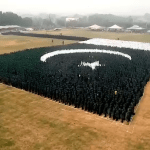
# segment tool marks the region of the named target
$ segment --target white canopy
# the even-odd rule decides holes
[[[150,33],[150,30],[146,31],[149,33]]]
[[[99,26],[95,24],[94,25],[87,27],[94,30],[103,29],[104,27]]]
[[[80,18],[66,18],[66,22],[75,21],[76,21]]]
[[[115,24],[116,25],[114,25],[108,28],[111,29],[115,29],[118,30],[116,29],[121,29],[123,28],[119,26]]]
[[[61,30],[61,28],[55,28],[54,31],[59,30]]]
[[[33,28],[26,28],[27,31],[33,31]]]
[[[134,25],[131,27],[126,29],[131,30],[142,30],[146,28],[139,27],[138,25]]]
[[[5,26],[0,26],[0,30],[1,29],[14,28],[19,28],[21,26],[15,25],[7,25]]]

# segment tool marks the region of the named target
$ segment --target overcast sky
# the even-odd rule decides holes
[[[19,12],[24,13],[38,14],[39,13],[53,13],[57,14],[64,13],[62,14],[69,13],[88,14],[92,13],[109,14],[109,13],[117,15],[143,15],[146,13],[150,13],[150,0],[73,0],[24,0],[0,0],[0,11],[6,12],[7,11],[11,11],[17,13]]]

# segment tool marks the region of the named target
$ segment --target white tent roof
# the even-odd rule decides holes
[[[21,26],[15,25],[7,25],[5,26],[0,26],[0,30],[1,29],[14,28],[19,28]]]
[[[146,28],[144,28],[140,27],[135,30],[142,30]]]
[[[26,28],[27,31],[33,31],[33,28]]]
[[[68,22],[72,21],[76,21],[80,18],[66,18],[67,23]]]
[[[54,31],[63,29],[61,28],[55,28]]]
[[[150,30],[146,31],[149,33],[150,33]]]
[[[138,26],[138,25],[134,25],[131,27],[126,29],[131,30],[139,30],[146,29]]]
[[[103,29],[104,27],[99,26],[95,24],[94,25],[87,27],[91,29],[96,29],[94,30],[99,29]]]
[[[114,25],[108,28],[111,29],[121,29],[123,28],[119,26],[115,24],[116,25]]]

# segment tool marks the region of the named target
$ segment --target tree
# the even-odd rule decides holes
[[[43,25],[42,26],[46,28],[50,28],[55,25],[54,24],[50,19],[44,19],[43,21]]]
[[[65,25],[65,20],[61,19],[57,19],[56,21],[57,25],[61,26],[59,27],[64,27]]]
[[[0,10],[0,25],[16,25],[23,26],[27,27],[32,26],[32,19],[30,18],[23,18],[14,13],[10,12],[2,13]]]
[[[27,17],[25,18],[23,18],[22,21],[22,26],[27,27],[33,26],[32,25],[32,19]]]

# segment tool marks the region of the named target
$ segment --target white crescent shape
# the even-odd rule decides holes
[[[103,53],[110,54],[119,55],[124,57],[130,60],[131,60],[131,56],[127,54],[122,53],[117,51],[106,50],[92,49],[71,49],[69,50],[61,50],[55,51],[45,54],[42,56],[41,56],[40,60],[44,62],[46,62],[47,59],[56,55],[66,54],[79,53]]]

